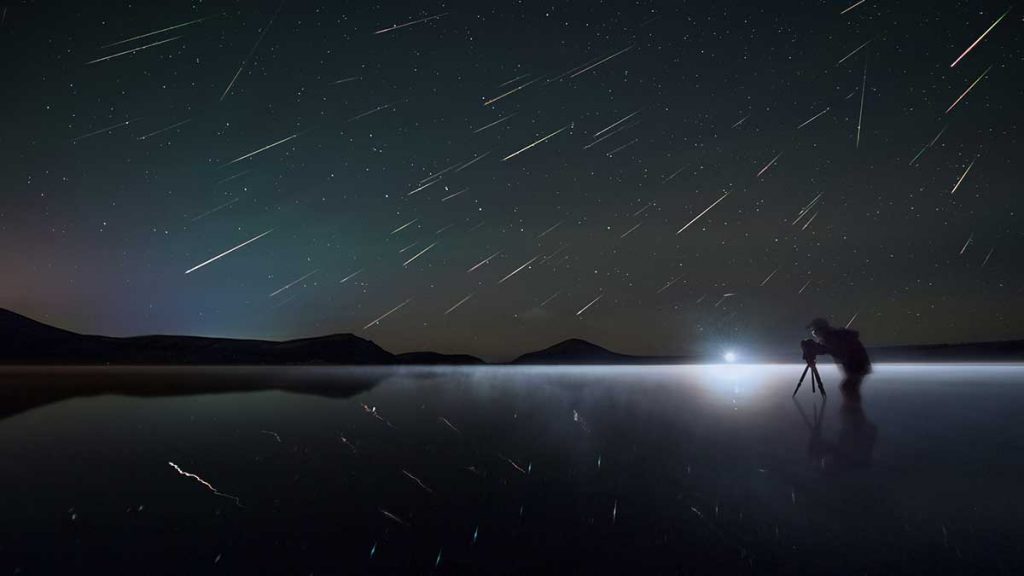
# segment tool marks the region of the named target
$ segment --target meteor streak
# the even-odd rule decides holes
[[[605,154],[606,156],[611,157],[618,152],[639,141],[637,137],[631,141],[623,145],[618,147],[611,151]]]
[[[392,513],[384,509],[379,509],[380,512],[386,517],[401,525],[407,527],[411,527],[408,523],[399,517]]]
[[[962,59],[989,34],[994,27],[1009,13],[1012,8],[1012,4],[1002,15],[998,17],[988,29],[984,32],[949,66],[952,68]]]
[[[140,140],[144,140],[148,138],[183,125],[191,121],[191,119],[187,119],[182,121],[139,137],[136,139]]]
[[[409,264],[428,251],[439,242],[434,242],[403,263],[403,268]]]
[[[467,273],[473,271],[483,265],[487,263],[492,259],[500,254],[502,252],[498,251],[481,261],[467,270]]]
[[[346,277],[339,281],[340,284],[343,283],[356,276],[363,271],[363,269],[359,269]]]
[[[963,255],[969,245],[972,243],[973,239],[973,233],[972,233],[967,240],[959,253],[959,255]]]
[[[372,321],[362,328],[365,330],[374,325],[378,323],[389,315],[403,307],[413,299],[411,297],[403,302],[376,319]]]
[[[225,164],[221,165],[221,168],[228,166],[253,156],[297,137],[304,133],[300,132],[263,147],[255,151],[251,152]]]
[[[503,117],[480,128],[474,130],[473,133],[478,133],[503,122],[516,115],[518,113],[513,113],[507,115]]]
[[[237,79],[256,51],[258,47],[271,27],[277,16],[283,6],[285,0],[282,0],[255,43],[245,58],[241,61],[240,66],[220,97],[219,101],[223,101],[229,93]]]
[[[498,96],[485,101],[482,105],[486,106],[490,105],[508,96],[517,92],[522,89],[527,87],[532,84],[542,79],[544,77],[540,77],[523,84]]]
[[[407,193],[406,196],[410,196],[426,188],[439,181],[438,178],[427,183],[422,185]]]
[[[535,256],[515,270],[506,276],[499,280],[498,284],[502,283],[516,274],[520,271],[528,266],[540,256]]]
[[[186,275],[205,266],[253,242],[274,231],[274,229],[270,229],[222,253],[207,260],[196,266],[185,271]]]
[[[320,270],[318,269],[306,274],[299,278],[289,283],[277,290],[271,293],[268,297],[272,297],[284,291],[298,283],[315,274]]]
[[[230,499],[234,501],[238,507],[244,507],[240,504],[240,500],[238,497],[218,491],[215,487],[197,475],[184,471],[173,462],[167,462],[175,471],[181,475],[194,479],[216,495]]]
[[[448,12],[443,13],[396,25],[374,32],[374,36],[380,34],[410,26],[440,18],[446,16]]]
[[[619,132],[633,127],[639,124],[640,122],[639,120],[622,126],[608,133],[587,145],[582,148],[586,150],[594,146],[604,140],[614,135]]]
[[[443,315],[447,315],[456,309],[464,303],[470,299],[475,294],[471,293],[459,301],[454,305],[445,311]]]
[[[379,106],[370,110],[349,118],[346,122],[350,122],[368,116],[386,108],[392,107],[398,102],[394,102]]]
[[[102,46],[100,48],[106,48],[126,43],[143,38],[158,34],[207,20],[216,16],[215,15],[200,18],[151,32],[139,35]]]
[[[934,145],[944,132],[948,126],[944,126],[936,136],[918,152],[918,154],[910,161],[908,165],[912,166],[921,156],[928,149]]]
[[[595,138],[599,137],[601,134],[607,131],[624,122],[637,114],[641,111],[639,108],[638,110],[626,116],[603,129],[593,134],[592,137]]]
[[[804,122],[796,128],[799,129],[810,123],[830,110],[830,106],[825,109]]]
[[[856,143],[856,147],[859,148],[863,113],[863,108],[865,96],[867,60],[865,59],[864,71],[862,81],[862,87],[858,120]]]
[[[765,286],[770,279],[777,273],[779,269],[777,268],[771,272],[761,283],[760,285],[761,287]]]
[[[473,159],[458,167],[455,171],[457,173],[470,166],[480,160],[489,155],[491,151],[488,151],[473,158]]]
[[[722,196],[694,218],[683,227],[677,231],[677,235],[686,229],[700,218],[728,196],[729,192],[725,192]]]
[[[783,154],[780,152],[768,163],[757,173],[756,177],[759,177],[771,167],[778,159]]]
[[[657,291],[656,294],[658,294],[664,291],[673,285],[679,278],[680,277],[676,277],[668,282]]]
[[[135,120],[128,120],[91,132],[86,134],[75,138],[70,141],[73,143],[86,138],[103,133],[107,132],[116,128],[128,125]]]
[[[633,231],[637,229],[637,228],[641,226],[642,222],[638,223],[621,235],[620,234],[620,239],[623,239]]]
[[[852,324],[859,314],[859,311],[853,315],[844,327],[844,328],[848,329]]]
[[[951,191],[951,195],[955,193],[973,166],[976,160],[976,159],[969,164],[967,168],[963,173]]]
[[[500,459],[501,458],[514,467],[515,469],[524,474],[527,474],[527,470],[522,467],[512,460],[504,456],[499,454]]]
[[[166,39],[155,42],[139,47],[120,52],[115,54],[99,58],[92,60],[86,63],[88,65],[108,60],[125,55],[140,51],[152,47],[167,43],[181,38],[181,36],[176,36],[171,38]]]
[[[842,15],[852,10],[858,6],[864,3],[866,0],[859,0],[845,9],[840,13]]]
[[[559,221],[557,223],[545,230],[537,236],[537,239],[539,239],[551,232],[560,226],[564,221]]]
[[[419,220],[416,218],[400,226],[392,231],[389,235],[392,235],[400,231],[409,226]]]
[[[540,139],[517,151],[503,158],[502,161],[506,161],[537,145],[558,134],[571,126],[571,124],[565,126],[554,132]]]
[[[469,190],[469,187],[465,187],[460,190],[454,193],[444,197],[439,201],[443,202],[446,201],[452,198],[456,197]]]
[[[873,40],[869,40],[856,48],[851,52],[838,61],[836,65],[842,64],[846,60],[858,52],[869,44]]]
[[[575,316],[579,316],[590,307],[603,297],[603,294],[600,294],[577,312]]]
[[[800,231],[806,230],[807,227],[811,224],[818,214],[817,210],[811,217],[803,226]]]
[[[515,82],[519,80],[523,79],[531,75],[530,73],[526,73],[516,77],[512,79],[502,83],[498,86],[499,88]]]
[[[947,114],[969,93],[988,73],[992,66],[989,66],[947,109],[945,112]]]
[[[731,126],[733,128],[738,128],[745,120],[749,118],[749,115],[743,117],[738,121]]]
[[[438,418],[438,422],[442,423],[457,433],[461,433],[459,429],[452,424],[449,420],[442,416]]]
[[[197,221],[222,209],[234,204],[240,200],[240,198],[235,198],[229,201],[203,213],[191,219],[191,223]]]
[[[418,478],[404,469],[402,471],[403,474],[412,480],[423,489],[427,492],[433,494],[433,490],[426,485]]]
[[[632,49],[633,47],[632,45],[615,53],[571,75],[570,74],[570,78],[574,78],[608,61],[615,57]]]

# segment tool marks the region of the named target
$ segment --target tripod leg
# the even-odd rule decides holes
[[[826,394],[819,372],[815,366],[812,373],[812,377],[817,380],[818,387],[823,397],[825,398]]]
[[[792,396],[794,397],[801,386],[810,368],[810,364],[807,364],[802,374],[794,391]],[[813,375],[812,378],[813,380]]]

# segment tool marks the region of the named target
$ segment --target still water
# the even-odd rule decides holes
[[[148,368],[0,369],[0,574],[119,574],[583,573],[656,574],[1023,574],[1024,367],[1011,365],[882,365],[865,381],[861,406],[843,405],[834,368],[822,368],[828,399],[812,394],[807,381],[794,400],[791,396],[801,365],[676,367],[270,368]]]

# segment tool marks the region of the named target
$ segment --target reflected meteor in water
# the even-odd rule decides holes
[[[230,499],[234,501],[238,507],[243,507],[240,502],[239,498],[235,496],[218,491],[214,486],[197,475],[184,471],[173,462],[167,462],[180,475],[194,479],[216,495]]]

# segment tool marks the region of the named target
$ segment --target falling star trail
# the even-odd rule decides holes
[[[271,233],[275,229],[270,229],[234,247],[211,258],[185,271],[186,275],[205,266],[233,252]]]
[[[544,142],[554,136],[569,128],[570,124],[563,127],[526,146],[503,158],[502,161],[506,161]]]
[[[174,37],[158,41],[114,54],[89,61],[85,64],[92,64],[102,62],[130,54],[153,47],[161,45],[181,39],[181,36],[176,36]]]
[[[286,0],[282,0],[268,22],[264,27],[257,40],[240,64],[236,72],[220,96],[219,101],[223,101],[228,96],[237,80],[240,75],[254,55],[266,35],[271,28]]]
[[[991,32],[1012,9],[1012,5],[1001,15],[962,53],[950,64],[950,68],[954,67],[969,53]]]

